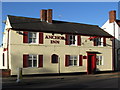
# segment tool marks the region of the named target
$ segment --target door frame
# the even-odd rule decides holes
[[[92,52],[87,52],[87,74],[90,74],[95,73],[96,67],[96,53]],[[91,60],[91,63],[90,63],[89,63],[88,59],[89,61],[89,57],[90,55],[95,57]],[[92,68],[92,71],[90,73],[88,68],[90,67],[88,67],[89,65],[89,64],[93,65],[92,66],[91,70]]]

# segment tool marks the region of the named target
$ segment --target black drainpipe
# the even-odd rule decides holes
[[[119,62],[119,56],[118,58],[120,48],[118,48],[117,51],[117,67],[118,67],[120,63]],[[120,68],[118,68],[117,71],[120,71]]]
[[[116,57],[115,48],[116,50],[115,43],[115,38],[116,40],[115,35],[115,23],[113,21],[113,31],[114,29],[113,33],[114,37],[113,35],[113,51],[112,49],[113,53],[113,71],[116,71],[116,60],[115,55]]]

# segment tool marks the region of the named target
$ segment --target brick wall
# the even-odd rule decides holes
[[[0,75],[2,75],[2,77],[7,77],[11,75],[11,70],[9,69],[0,69]]]

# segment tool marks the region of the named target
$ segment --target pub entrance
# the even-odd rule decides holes
[[[96,53],[91,52],[87,52],[87,58],[88,56],[87,61],[87,74],[94,74],[96,71]]]

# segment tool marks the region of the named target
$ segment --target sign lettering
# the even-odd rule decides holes
[[[65,40],[65,37],[63,36],[57,36],[51,35],[47,35],[46,34],[45,39],[58,39],[59,40],[54,40],[50,40],[51,44],[59,44],[60,42],[61,41],[57,41],[60,40]]]
[[[62,36],[56,36],[50,35],[46,35],[45,39],[57,39],[64,40],[66,39]]]

